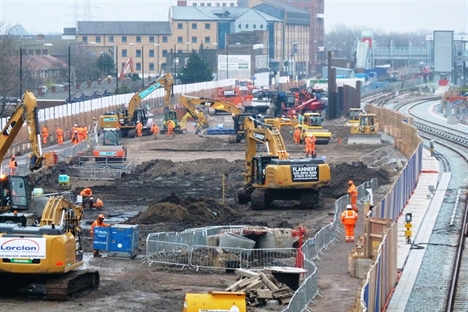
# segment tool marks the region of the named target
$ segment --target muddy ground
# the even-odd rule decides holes
[[[93,188],[94,195],[104,201],[104,209],[87,211],[86,219],[91,221],[101,212],[110,217],[131,211],[137,215],[126,222],[140,225],[139,257],[133,260],[117,260],[109,258],[96,258],[89,261],[86,266],[100,269],[102,282],[98,291],[88,296],[64,303],[44,302],[40,296],[1,299],[0,304],[11,311],[46,311],[52,309],[72,309],[79,311],[107,309],[111,308],[116,311],[181,311],[184,295],[188,292],[205,292],[209,290],[222,290],[235,281],[235,276],[219,272],[202,271],[196,272],[189,268],[166,268],[154,266],[149,267],[140,260],[145,251],[145,240],[148,233],[167,231],[181,231],[192,227],[245,224],[274,227],[294,227],[305,226],[309,237],[330,221],[334,201],[347,193],[347,180],[352,179],[358,185],[375,177],[384,189],[392,182],[397,173],[395,162],[373,169],[364,167],[359,163],[361,156],[386,146],[390,160],[403,159],[402,155],[393,149],[390,142],[377,146],[337,144],[337,136],[346,139],[348,129],[341,127],[343,120],[328,123],[328,127],[335,135],[330,145],[317,145],[318,156],[325,156],[332,170],[332,187],[322,190],[320,208],[313,210],[299,210],[294,202],[279,202],[274,209],[263,211],[251,211],[248,205],[236,205],[235,193],[243,184],[244,158],[244,148],[242,144],[229,144],[225,137],[200,137],[190,133],[172,138],[161,136],[156,140],[150,137],[124,140],[129,152],[129,158],[137,164],[131,173],[125,174],[118,181],[81,180],[73,179],[73,191],[76,195],[85,186]],[[56,167],[31,177],[36,186],[53,192],[59,171],[65,171],[72,175],[79,169],[73,168],[68,164],[60,164]],[[303,157],[303,146],[294,144],[288,128],[282,130],[291,158]],[[86,230],[86,251],[91,251],[91,242]],[[250,308],[249,311],[264,311],[260,308]],[[348,295],[354,298],[354,290]]]

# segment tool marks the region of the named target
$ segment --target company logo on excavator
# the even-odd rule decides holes
[[[9,136],[16,123],[14,120],[3,132],[4,137],[5,136]]]
[[[208,101],[203,101],[205,102],[201,102],[201,105],[208,106],[210,106],[216,102],[210,101],[212,102]]]
[[[0,257],[5,258],[45,258],[46,251],[45,244],[46,243],[44,238],[36,238],[32,239],[20,238],[0,238]]]

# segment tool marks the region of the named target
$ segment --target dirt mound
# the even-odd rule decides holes
[[[199,226],[227,224],[235,222],[236,216],[236,211],[232,208],[209,198],[179,197],[174,193],[154,204],[149,205],[147,209],[139,214],[135,217],[128,220],[127,223],[132,224],[156,224],[166,222],[171,222],[174,226],[178,228]]]
[[[131,174],[123,175],[124,180],[129,180],[150,181],[158,178],[181,177],[188,176],[201,178],[204,175],[210,175],[219,176],[224,175],[228,176],[233,173],[242,179],[241,173],[244,167],[244,162],[240,160],[238,161],[230,162],[224,159],[201,159],[185,162],[173,162],[170,160],[157,159],[145,162],[144,162],[133,169]]]
[[[331,187],[322,189],[321,194],[322,198],[326,197],[337,198],[347,194],[348,182],[351,179],[355,184],[357,186],[374,178],[378,178],[379,185],[384,185],[392,182],[392,176],[389,172],[382,168],[378,169],[367,168],[360,163],[353,164],[345,163],[330,165],[331,173]]]

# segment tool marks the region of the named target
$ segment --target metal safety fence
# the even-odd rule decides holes
[[[344,228],[340,218],[341,213],[346,209],[346,206],[350,201],[347,195],[338,199],[335,203],[335,211],[333,221],[318,231],[314,237],[309,239],[303,244],[302,249],[305,259],[305,269],[309,272],[305,276],[300,286],[296,291],[289,303],[287,308],[282,312],[301,312],[308,309],[309,304],[317,304],[314,300],[321,292],[318,286],[318,274],[317,269],[313,261],[320,260],[320,255],[335,245],[337,235],[343,232]],[[369,203],[373,203],[373,195],[379,187],[378,180],[375,178],[370,181],[364,183],[358,186],[358,203],[362,205]]]
[[[152,233],[147,236],[146,243],[146,262],[150,265],[154,264],[213,269],[230,269],[241,268],[255,270],[272,266],[295,267],[299,258],[304,265],[306,272],[299,287],[295,292],[284,312],[301,312],[308,309],[310,304],[316,304],[314,299],[321,294],[318,284],[317,268],[313,261],[320,260],[321,255],[335,245],[337,234],[342,233],[343,227],[340,218],[341,213],[346,209],[349,199],[347,195],[338,199],[335,203],[335,211],[333,221],[318,231],[313,238],[308,239],[302,246],[302,254],[296,248],[268,248],[264,249],[224,248],[219,248],[218,242],[214,237],[220,234],[231,232],[241,232],[245,225],[218,226],[190,229],[180,232],[168,232]],[[358,204],[373,204],[373,195],[379,187],[378,180],[375,178],[358,186]]]

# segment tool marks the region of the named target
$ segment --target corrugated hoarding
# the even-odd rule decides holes
[[[453,31],[434,31],[434,42],[433,46],[434,68],[434,72],[443,73],[447,73],[452,72],[453,62]]]

